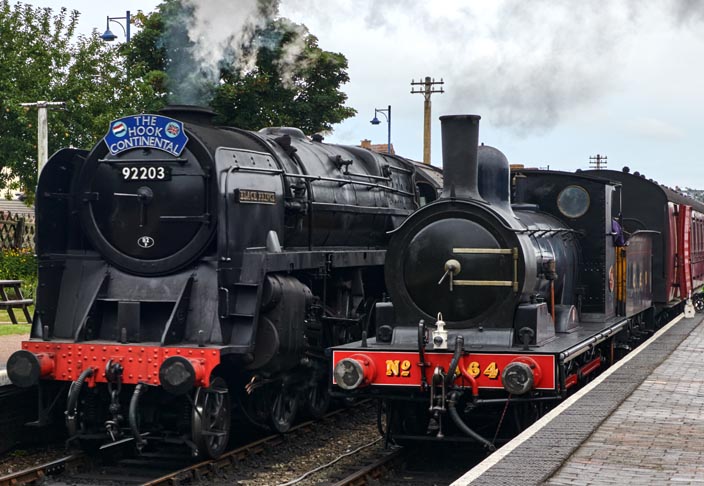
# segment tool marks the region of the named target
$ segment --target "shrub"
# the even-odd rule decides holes
[[[34,298],[37,281],[37,262],[36,257],[31,249],[3,249],[0,253],[0,279],[5,280],[23,280],[22,290],[25,298]]]

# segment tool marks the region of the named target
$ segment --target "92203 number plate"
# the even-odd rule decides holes
[[[171,179],[171,167],[151,165],[149,166],[124,166],[120,169],[122,177],[124,181],[163,181]]]

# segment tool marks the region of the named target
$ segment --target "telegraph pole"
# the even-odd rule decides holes
[[[38,111],[38,118],[37,129],[38,137],[37,141],[38,153],[38,157],[37,161],[38,165],[38,175],[40,174],[42,169],[48,160],[48,117],[47,108],[53,106],[65,106],[65,102],[55,102],[40,101],[33,103],[22,103],[21,106],[26,107],[37,107]]]
[[[443,88],[435,89],[434,86],[445,84],[441,77],[439,83],[429,77],[425,77],[424,81],[415,82],[413,79],[411,83],[412,87],[411,94],[419,93],[424,95],[425,100],[424,105],[424,139],[423,162],[426,164],[430,164],[431,143],[431,95],[434,93],[444,93]],[[414,86],[421,86],[421,89],[416,90]]]
[[[590,164],[590,168],[598,170],[605,169],[607,164],[607,156],[598,154],[595,156],[589,156]]]

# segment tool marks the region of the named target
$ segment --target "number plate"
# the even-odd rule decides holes
[[[119,168],[124,181],[165,181],[171,179],[171,168],[166,166],[148,165],[142,165],[138,166],[123,166]]]

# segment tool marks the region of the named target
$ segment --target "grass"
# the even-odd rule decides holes
[[[17,320],[21,323],[25,322],[25,318],[23,310],[20,308],[14,308],[13,311]],[[0,312],[0,323],[11,323],[9,315],[6,309],[2,309]],[[34,305],[30,305],[28,308],[29,315],[32,316],[34,311]]]
[[[21,334],[29,332],[30,326],[25,323],[25,317],[22,309],[13,309],[16,318],[19,323],[18,325],[11,324],[11,320],[6,310],[0,310],[0,336],[14,334]],[[32,316],[34,311],[34,305],[28,307],[29,315]]]
[[[12,335],[23,334],[28,334],[31,329],[31,324],[16,324],[18,325],[0,323],[0,336]]]

